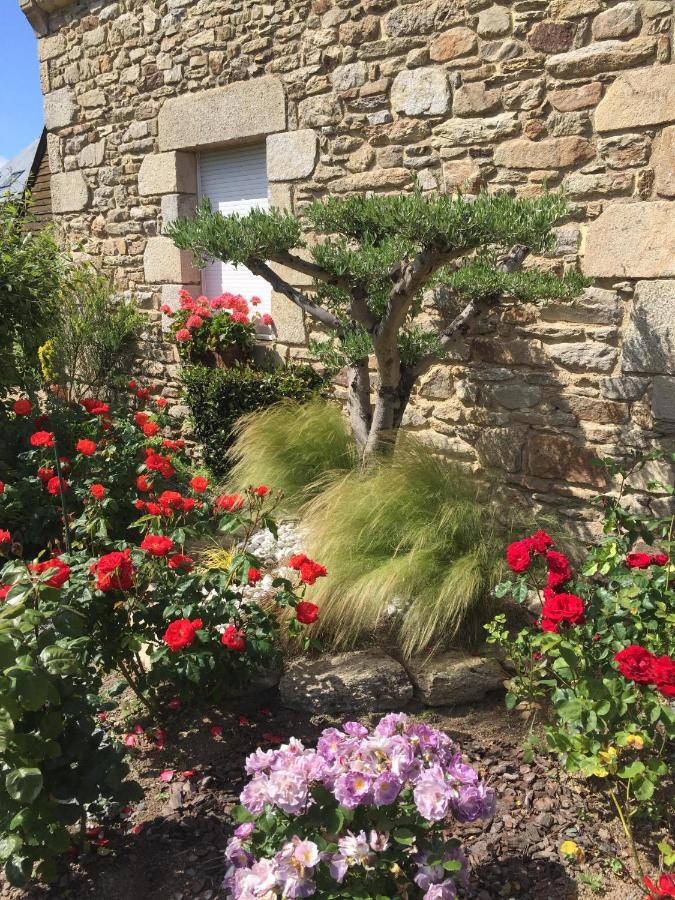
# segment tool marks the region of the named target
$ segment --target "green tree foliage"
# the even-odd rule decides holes
[[[335,198],[309,204],[300,218],[275,209],[228,216],[213,212],[207,202],[200,206],[194,219],[172,222],[167,231],[179,248],[192,250],[200,266],[214,259],[247,266],[329,331],[329,339],[313,349],[333,366],[347,366],[348,405],[353,433],[364,459],[395,437],[415,382],[468,329],[475,318],[504,300],[571,299],[583,289],[584,279],[574,271],[559,277],[535,268],[521,269],[527,256],[553,247],[552,225],[567,214],[566,202],[556,193],[533,199],[515,199],[508,195],[481,193],[476,197],[426,195],[416,192],[408,195]],[[452,320],[442,327],[431,326],[422,304],[427,291],[442,286],[454,301]],[[279,263],[312,280],[312,289],[302,292],[282,278],[268,263]],[[378,384],[371,386],[368,356],[375,357]],[[307,241],[310,232],[321,239]]]

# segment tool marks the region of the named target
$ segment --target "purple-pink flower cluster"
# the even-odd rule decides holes
[[[427,849],[414,840],[404,847],[393,843],[390,832],[352,825],[367,822],[368,809],[390,807],[387,820],[395,826],[399,807],[406,806],[407,814],[419,817],[421,835],[452,816],[463,823],[494,816],[495,796],[472,767],[462,762],[459,749],[446,734],[400,714],[390,714],[381,719],[373,731],[356,722],[347,722],[342,729],[324,729],[314,749],[306,748],[294,738],[276,750],[257,750],[246,759],[246,772],[253,777],[241,793],[242,807],[255,817],[269,810],[273,815],[302,816],[319,802],[320,808],[349,810],[352,830],[342,829],[326,852],[313,841],[296,835],[271,858],[256,859],[251,847],[256,828],[252,822],[240,826],[226,848],[230,867],[225,884],[230,897],[242,900],[250,898],[303,897],[315,895],[317,875],[329,872],[332,882],[341,885],[350,871],[368,870],[377,866],[378,857],[387,856],[387,867],[391,866],[393,846],[426,900],[456,897],[454,882],[442,864],[454,859],[459,864],[457,878],[465,877],[466,861],[458,848],[447,849],[442,860],[430,859]],[[330,804],[314,798],[319,787],[319,798],[332,795]]]

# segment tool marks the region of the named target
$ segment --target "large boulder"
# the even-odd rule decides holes
[[[412,661],[409,668],[411,677],[421,700],[428,706],[456,706],[480,700],[490,691],[498,690],[502,687],[506,674],[498,661],[494,658],[473,656],[457,651],[449,651],[435,656],[419,658]]]
[[[404,668],[392,658],[381,650],[359,651],[323,656],[317,659],[300,659],[292,662],[280,682],[279,687],[282,700],[285,706],[302,712],[326,714],[343,713],[358,714],[400,709],[412,698],[413,688]]]

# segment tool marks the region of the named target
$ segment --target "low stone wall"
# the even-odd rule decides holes
[[[472,466],[494,470],[507,483],[548,506],[584,513],[583,502],[604,485],[592,456],[653,447],[675,432],[675,175],[675,65],[671,63],[673,4],[667,0],[524,0],[435,0],[409,3],[392,0],[282,0],[271,4],[220,0],[20,0],[42,35],[39,48],[49,141],[54,211],[69,244],[100,260],[123,290],[132,291],[157,324],[161,299],[198,280],[189,259],[159,235],[164,221],[194,207],[194,154],[198,149],[267,139],[271,199],[296,210],[315,197],[359,191],[408,191],[416,181],[427,191],[506,189],[525,196],[562,186],[574,205],[570,220],[557,229],[557,250],[537,262],[558,272],[577,265],[596,281],[576,305],[510,306],[486,320],[420,386],[408,412],[406,425],[435,447]],[[285,358],[303,357],[307,325],[294,307],[274,298],[279,351]],[[174,356],[148,333],[146,372],[171,384]]]

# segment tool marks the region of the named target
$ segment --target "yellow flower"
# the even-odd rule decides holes
[[[577,845],[573,840],[565,840],[560,847],[560,852],[562,856],[573,860],[579,863],[583,861],[585,857],[583,849]]]
[[[633,749],[638,750],[643,749],[644,745],[644,740],[642,736],[638,734],[633,735],[628,735],[626,739],[626,746]]]
[[[38,348],[37,352],[41,370],[43,376],[46,381],[53,381],[57,377],[53,368],[54,358],[54,347],[53,342],[50,338]]]
[[[615,764],[618,756],[618,752],[616,748],[610,745],[606,750],[599,752],[598,757],[600,763],[604,766],[610,767]]]

